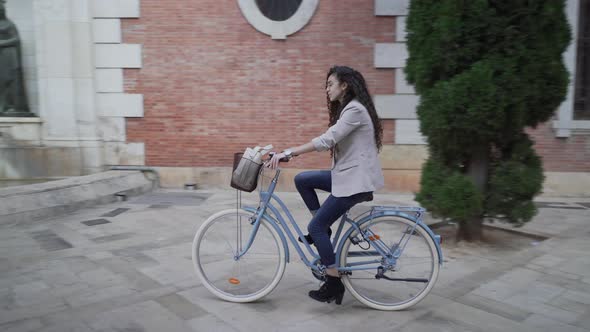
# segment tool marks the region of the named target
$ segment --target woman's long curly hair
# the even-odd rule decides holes
[[[374,129],[374,136],[376,145],[378,152],[382,146],[383,129],[381,122],[377,114],[373,101],[369,92],[364,78],[361,73],[347,66],[333,66],[328,72],[326,79],[326,84],[330,76],[335,73],[337,80],[341,83],[347,83],[347,88],[341,104],[340,101],[331,101],[327,95],[327,106],[329,110],[329,126],[333,126],[338,120],[343,109],[349,102],[355,98],[367,109],[372,121]]]

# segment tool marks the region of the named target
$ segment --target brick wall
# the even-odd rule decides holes
[[[231,166],[233,152],[242,150],[247,146],[272,143],[278,149],[304,143],[326,130],[328,118],[324,88],[325,74],[332,64],[349,65],[363,72],[372,94],[391,94],[394,90],[394,71],[389,69],[374,69],[374,43],[394,42],[394,17],[374,16],[374,1],[342,0],[321,0],[313,19],[305,28],[283,41],[277,41],[255,30],[242,15],[236,1],[202,0],[198,1],[170,0],[141,0],[141,19],[123,19],[123,42],[143,44],[143,68],[125,70],[125,93],[144,93],[145,117],[127,119],[127,142],[144,142],[146,147],[146,164],[152,166]],[[556,139],[549,123],[529,132],[536,143],[535,147],[543,158],[545,171],[590,172],[590,136],[574,135],[567,139]],[[329,167],[329,153],[305,155],[288,166],[297,168]],[[384,144],[394,144],[395,120],[384,120]]]
[[[537,152],[543,159],[543,166],[545,171],[562,172],[590,172],[590,135],[574,134],[568,138],[556,138],[550,122],[548,122],[532,130],[527,131],[535,143],[535,148]]]
[[[125,88],[127,93],[144,93],[144,118],[127,119],[127,142],[144,142],[146,149],[146,165],[155,166],[231,166],[233,152],[242,150],[247,146],[272,143],[278,149],[305,143],[327,129],[328,117],[324,87],[326,71],[334,64],[349,65],[362,72],[367,80],[371,94],[387,94],[394,90],[394,71],[387,69],[374,69],[373,62],[375,42],[393,42],[394,17],[375,17],[373,1],[344,0],[321,0],[310,24],[284,41],[277,41],[255,30],[242,15],[236,1],[201,0],[188,2],[183,0],[141,0],[141,18],[123,20],[123,42],[143,44],[143,66],[140,70],[125,70]],[[309,168],[329,166],[329,153],[308,155],[294,162],[290,167]],[[393,142],[393,121],[387,124],[386,143]]]

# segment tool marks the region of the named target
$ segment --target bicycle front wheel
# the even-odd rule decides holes
[[[222,299],[233,302],[251,302],[266,296],[276,287],[284,272],[286,262],[285,251],[280,237],[276,230],[263,219],[257,230],[251,246],[242,257],[237,256],[246,247],[254,229],[251,218],[253,214],[244,210],[230,209],[214,214],[200,227],[195,236],[192,250],[194,269],[206,288],[215,295]]]
[[[369,242],[355,231],[345,240],[340,255],[340,266],[358,269],[344,275],[342,280],[346,287],[354,297],[367,306],[381,310],[401,310],[413,306],[424,298],[430,291],[434,285],[438,276],[439,268],[439,257],[434,241],[424,229],[412,221],[403,218],[392,216],[381,216],[368,221],[360,225],[360,230],[378,242],[379,248],[386,248],[386,256],[375,249],[375,244],[369,246]]]

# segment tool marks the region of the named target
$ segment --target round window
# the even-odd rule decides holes
[[[302,0],[256,0],[256,3],[262,14],[268,18],[274,21],[285,21],[295,14],[302,2]]]

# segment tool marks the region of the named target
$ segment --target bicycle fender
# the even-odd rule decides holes
[[[289,263],[290,261],[290,255],[289,250],[286,239],[281,229],[278,225],[276,220],[274,220],[267,215],[265,214],[261,216],[264,219],[276,230],[280,237],[285,252],[286,258],[286,262]],[[257,209],[253,207],[242,207],[242,209],[248,212],[252,213],[256,213]]]
[[[386,216],[395,216],[403,218],[411,221],[417,223],[417,220],[413,217],[407,214],[402,212],[392,211],[381,211],[372,215],[368,215],[362,218],[357,222],[359,227],[366,222],[371,220],[377,217]],[[427,225],[421,224],[417,225],[426,231],[433,241],[437,250],[439,258],[439,265],[442,266],[443,260],[442,250],[440,244],[440,236],[433,233],[431,229]],[[340,253],[344,244],[344,239],[348,238],[355,230],[355,227],[350,227],[345,233],[342,238],[338,246],[336,261],[339,262],[340,257]]]

